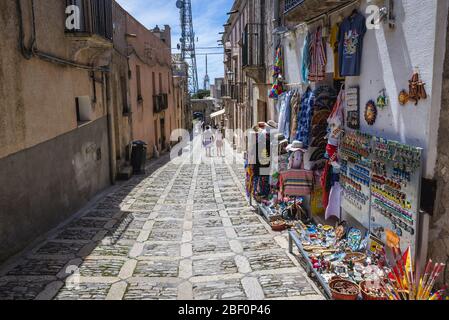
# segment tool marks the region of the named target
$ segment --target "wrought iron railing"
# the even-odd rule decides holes
[[[155,113],[159,113],[167,109],[168,109],[168,95],[166,94],[159,94],[153,96],[153,112]]]
[[[242,61],[243,67],[259,67],[264,65],[265,38],[265,31],[266,29],[264,24],[252,23],[246,25],[244,33],[243,41],[242,56]]]
[[[284,5],[284,13],[287,13],[294,9],[298,6],[302,4],[306,0],[285,0]]]
[[[66,6],[77,6],[79,9],[79,14],[80,22],[75,24],[78,27],[68,29],[66,25],[66,33],[78,34],[97,35],[112,41],[113,35],[112,6],[112,0],[66,0]]]

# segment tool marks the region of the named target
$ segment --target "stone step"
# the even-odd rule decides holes
[[[117,175],[117,179],[120,180],[128,180],[132,177],[133,173],[133,169],[132,166],[125,166],[120,169]]]

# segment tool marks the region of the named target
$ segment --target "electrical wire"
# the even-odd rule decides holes
[[[29,60],[35,57],[39,58],[48,62],[72,67],[86,70],[95,71],[110,72],[109,67],[96,67],[89,65],[80,64],[70,60],[63,58],[38,50],[37,47],[36,26],[35,15],[34,0],[31,0],[32,16],[32,33],[31,46],[29,49],[25,44],[25,40],[23,18],[23,10],[21,0],[16,0],[16,6],[18,15],[19,23],[19,45],[21,49],[22,54],[25,59]]]

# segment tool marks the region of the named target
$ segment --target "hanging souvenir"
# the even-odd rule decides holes
[[[375,124],[377,117],[377,108],[375,102],[372,100],[371,100],[366,104],[365,113],[365,119],[368,124],[372,126],[373,125]]]
[[[383,109],[389,104],[388,102],[388,98],[386,94],[386,89],[384,89],[379,92],[380,94],[377,99],[377,100],[376,104],[378,108]]]
[[[278,47],[277,51],[276,52],[275,60],[273,68],[273,78],[274,80],[272,88],[269,95],[270,98],[276,99],[285,91],[284,88],[283,78],[282,76],[284,64],[282,49],[282,47]]]
[[[415,72],[412,77],[409,81],[409,96],[410,100],[414,100],[415,101],[415,105],[418,105],[419,100],[427,98],[427,94],[425,88],[425,83],[424,83],[419,79],[419,75],[418,72]]]
[[[398,99],[399,97],[399,103],[402,105],[404,105],[408,103],[409,99],[409,94],[404,90],[403,89],[400,93]]]

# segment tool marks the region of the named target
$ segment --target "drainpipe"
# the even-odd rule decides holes
[[[116,180],[116,176],[117,166],[115,155],[114,127],[113,116],[113,110],[111,86],[111,79],[109,74],[104,74],[105,87],[103,86],[105,93],[103,96],[107,98],[105,100],[107,109],[107,123],[108,139],[109,161],[109,169],[110,181],[111,185],[115,185]]]
[[[278,27],[280,24],[280,0],[274,0],[274,6],[273,10],[274,14],[273,21],[274,19],[274,28]]]

